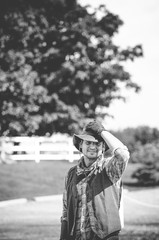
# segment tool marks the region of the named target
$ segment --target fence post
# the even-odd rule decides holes
[[[1,149],[0,158],[2,159],[0,159],[3,163],[4,162],[6,157],[5,148],[5,140],[3,136],[1,139]]]
[[[68,138],[69,148],[69,160],[68,158],[69,162],[73,162],[74,160],[74,152],[73,143],[71,138]]]
[[[1,137],[1,148],[0,146],[1,150],[0,157],[0,162],[11,163],[12,160],[10,156],[11,156],[12,150],[12,145],[11,143],[7,143],[7,139],[9,142],[9,138],[7,137]]]
[[[34,139],[35,149],[35,162],[38,163],[40,162],[40,137],[38,138],[35,137]]]

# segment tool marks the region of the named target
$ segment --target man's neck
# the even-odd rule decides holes
[[[93,158],[91,159],[84,156],[84,163],[85,167],[88,167],[94,163],[97,159],[98,158]]]

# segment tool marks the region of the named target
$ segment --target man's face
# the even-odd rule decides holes
[[[94,142],[83,140],[81,143],[82,152],[84,156],[91,160],[95,160],[102,154],[103,148],[103,142]]]

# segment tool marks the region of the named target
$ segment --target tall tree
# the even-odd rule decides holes
[[[124,99],[120,92],[121,84],[138,92],[140,89],[139,85],[131,80],[131,75],[123,68],[123,62],[129,60],[133,61],[136,57],[140,57],[143,53],[140,45],[123,49],[113,43],[113,36],[117,33],[119,28],[123,23],[119,16],[109,12],[105,6],[101,6],[92,13],[89,13],[87,7],[82,7],[74,0],[0,0],[0,46],[1,50],[0,55],[0,129],[1,135],[34,135],[32,134],[43,135],[55,132],[66,132],[70,134],[75,131],[83,127],[84,122],[91,118],[102,117],[108,113],[107,110],[111,104],[116,99]]]

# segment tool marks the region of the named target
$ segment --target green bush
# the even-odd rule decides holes
[[[137,178],[138,179],[138,183],[143,186],[152,185],[159,185],[159,170],[155,169],[153,165],[149,166],[146,165],[142,168],[140,168],[133,173],[132,176],[133,178]]]
[[[132,175],[132,177],[137,179],[139,184],[142,185],[159,185],[159,143],[150,143],[143,145],[139,144],[136,149],[131,155],[132,162],[137,163],[142,163],[142,167],[138,168]]]
[[[135,149],[131,154],[131,161],[134,163],[143,163],[147,165],[149,165],[153,164],[153,165],[157,164],[158,161],[159,163],[159,143],[155,143],[151,142],[153,143],[148,143],[144,145],[140,145],[142,144],[140,143],[137,144]]]

